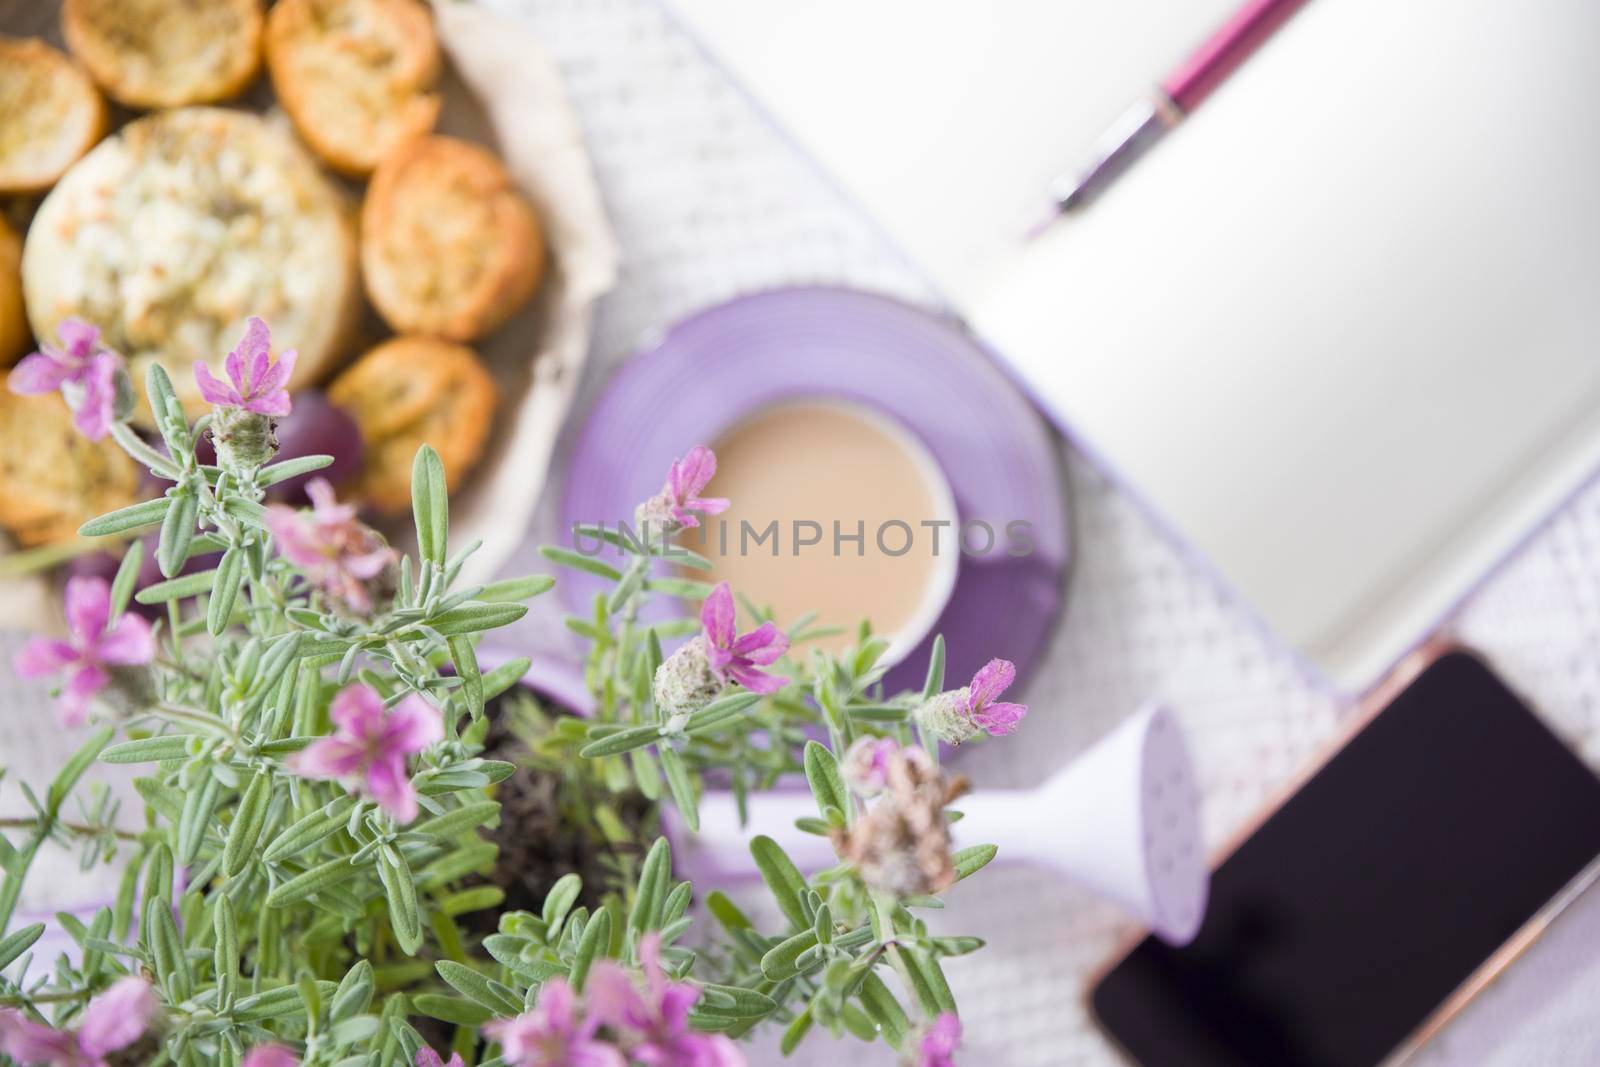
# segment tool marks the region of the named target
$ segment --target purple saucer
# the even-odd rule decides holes
[[[971,336],[953,322],[889,298],[843,288],[791,288],[745,296],[695,315],[673,327],[657,345],[623,365],[608,384],[581,428],[564,484],[561,538],[571,544],[574,525],[631,520],[635,504],[660,490],[668,464],[696,444],[710,443],[737,421],[776,402],[838,397],[883,412],[921,440],[945,473],[962,522],[982,519],[999,531],[1015,519],[1030,522],[1035,551],[1019,558],[998,553],[962,557],[953,593],[934,630],[947,638],[949,684],[964,684],[985,661],[996,656],[1013,660],[1023,679],[1044,647],[1060,607],[1069,547],[1067,513],[1055,451],[1044,423]],[[603,582],[587,575],[567,573],[556,588],[572,611],[585,615]],[[888,691],[921,686],[931,637],[888,673]]]

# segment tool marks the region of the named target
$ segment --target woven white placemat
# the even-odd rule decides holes
[[[763,118],[652,0],[492,0],[497,7],[520,11],[562,66],[584,126],[625,256],[620,284],[602,305],[592,371],[575,411],[582,412],[609,368],[682,315],[738,294],[781,284],[826,283],[858,286],[937,306],[936,293]],[[1342,708],[1101,474],[1063,447],[1064,471],[1073,497],[1077,556],[1064,619],[1028,695],[1027,744],[987,744],[962,755],[962,767],[982,788],[1036,783],[1152,696],[1168,701],[1188,729],[1203,783],[1207,841],[1219,841],[1337,730]],[[1083,1010],[1085,979],[1127,930],[1116,912],[1045,872],[1000,868],[956,891],[936,927],[984,936],[990,947],[949,967],[968,1036],[962,1063],[999,1067],[1112,1064],[1118,1062]],[[1480,650],[1591,760],[1600,756],[1600,489],[1582,493],[1467,604],[1453,630]],[[1500,982],[1474,1003],[1420,1058],[1429,1065],[1591,1065],[1600,1061],[1600,1026],[1592,1007],[1600,998],[1600,895],[1591,892]],[[0,684],[0,759],[38,781],[48,756],[71,747],[55,728],[40,691]],[[830,1066],[887,1063],[886,1050],[814,1039],[792,1062]],[[534,521],[535,540],[553,532],[549,498]],[[87,892],[84,882],[51,879],[41,885]],[[777,1052],[761,1045],[753,1062],[777,1062]],[[6,661],[17,640],[0,635]]]

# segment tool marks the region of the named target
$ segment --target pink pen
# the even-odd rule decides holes
[[[1052,196],[1058,211],[1068,211],[1084,206],[1134,162],[1147,149],[1190,113],[1306,1],[1302,0],[1250,0],[1215,33],[1161,82],[1151,95],[1135,104],[1095,142],[1091,164],[1078,174],[1063,177],[1052,186]]]

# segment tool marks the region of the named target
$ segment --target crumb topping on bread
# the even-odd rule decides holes
[[[168,367],[187,368],[192,360],[220,361],[252,314],[272,321],[277,343],[301,350],[302,384],[325,368],[355,295],[347,222],[335,190],[285,135],[249,113],[198,107],[162,113],[131,124],[74,167],[46,200],[29,232],[24,258],[24,277],[30,317],[37,335],[50,336],[59,320],[73,314],[102,327],[105,342],[131,359],[136,383],[143,379],[140,361],[160,356]]]

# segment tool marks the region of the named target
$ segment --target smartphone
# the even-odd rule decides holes
[[[1093,1015],[1130,1059],[1146,1067],[1363,1067],[1400,1062],[1524,948],[1600,871],[1600,779],[1473,654],[1453,649],[1435,658],[1385,705],[1358,724],[1353,735],[1214,869],[1207,917],[1194,941],[1179,949],[1147,936],[1110,967],[1090,992]]]

